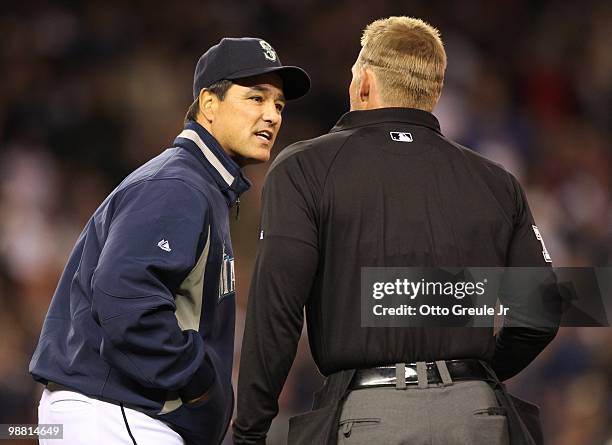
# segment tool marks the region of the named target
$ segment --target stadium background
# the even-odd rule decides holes
[[[10,1],[0,2],[0,362],[0,423],[34,422],[40,389],[25,372],[45,312],[70,249],[92,211],[128,172],[168,146],[182,127],[184,113],[191,101],[192,70],[201,52],[224,36],[255,36],[265,38],[275,47],[284,63],[306,67],[314,80],[310,96],[287,107],[275,154],[287,144],[328,131],[348,107],[347,90],[350,79],[350,68],[358,52],[360,32],[373,19],[397,14],[423,17],[441,30],[448,54],[449,65],[442,100],[435,110],[445,134],[505,165],[524,184],[534,213],[556,266],[610,265],[612,261],[611,137],[612,99],[612,56],[610,30],[612,3],[601,1],[490,1],[450,2],[378,0],[374,2],[303,0],[264,0],[248,2],[128,2]],[[531,367],[509,383],[514,393],[541,404],[548,443],[563,445],[612,444],[612,329],[565,328]],[[239,223],[232,221],[238,280],[238,300],[236,356],[238,360],[246,301],[258,234],[259,195],[267,166],[247,167],[254,188],[244,196]],[[274,424],[269,444],[283,444],[288,416],[309,408],[312,390],[322,381],[311,363],[307,342],[303,342],[280,403],[281,414]]]

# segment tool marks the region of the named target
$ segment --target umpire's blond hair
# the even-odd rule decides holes
[[[445,51],[438,30],[422,20],[409,17],[390,17],[374,21],[364,29],[361,41],[362,50],[357,61],[357,68],[364,66],[370,67],[374,72],[380,86],[380,95],[386,107],[406,107],[417,108],[429,111],[433,110],[441,94],[447,60]]]

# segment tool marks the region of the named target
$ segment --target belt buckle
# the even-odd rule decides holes
[[[371,369],[360,370],[360,386],[386,386],[394,384],[395,380],[395,377],[390,375],[386,376],[381,371],[387,368],[369,368]]]
[[[395,375],[395,366],[391,367],[382,367],[366,369],[360,371],[360,386],[393,386],[397,383]],[[416,369],[410,365],[406,365],[404,375],[406,384],[418,384],[418,377]]]
[[[418,375],[416,369],[411,365],[413,364],[407,364],[405,367],[405,371],[404,375],[406,384],[418,384]]]

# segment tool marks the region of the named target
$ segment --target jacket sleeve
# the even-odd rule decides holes
[[[277,165],[268,175],[263,192],[261,230],[254,274],[252,279],[241,355],[237,399],[237,416],[233,426],[235,444],[263,444],[271,422],[278,412],[278,398],[294,360],[303,325],[303,313],[305,304],[309,296],[318,263],[317,231],[314,199],[304,175],[294,156]]]
[[[513,236],[509,245],[506,264],[507,267],[538,268],[529,273],[520,273],[523,282],[515,284],[520,289],[537,288],[536,282],[543,284],[555,279],[551,268],[549,274],[545,269],[551,267],[551,259],[532,216],[525,194],[517,180],[510,175],[512,192],[515,202],[514,227]],[[520,327],[505,327],[501,329],[496,338],[496,346],[491,366],[502,381],[514,376],[527,367],[546,346],[553,340],[558,330],[558,326],[533,326],[525,327],[530,323],[519,323]],[[534,298],[542,298],[544,296],[535,292]],[[508,273],[513,274],[512,269],[508,269]],[[531,280],[531,284],[524,281]]]
[[[113,367],[146,387],[177,391],[184,401],[200,396],[212,384],[213,374],[205,356],[202,338],[196,330],[182,330],[175,315],[174,292],[195,265],[206,239],[207,206],[200,192],[177,180],[150,180],[132,186],[116,198],[107,235],[92,280],[92,313],[101,329],[100,355]]]

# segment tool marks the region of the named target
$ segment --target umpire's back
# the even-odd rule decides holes
[[[324,375],[343,369],[363,368],[406,361],[430,361],[442,359],[476,358],[491,362],[495,346],[492,329],[429,328],[425,329],[391,328],[362,328],[360,308],[361,267],[436,267],[440,266],[489,267],[545,265],[540,244],[532,229],[533,220],[521,189],[515,178],[501,167],[477,154],[444,138],[436,118],[428,112],[406,108],[383,108],[346,113],[328,135],[296,144],[283,151],[271,168],[264,193],[265,211],[262,217],[262,230],[269,236],[286,236],[318,247],[318,270],[306,305],[310,340],[314,358]],[[283,193],[283,199],[270,196]],[[276,221],[285,221],[281,228]]]
[[[445,138],[432,111],[441,94],[447,58],[437,30],[417,18],[393,17],[372,22],[363,33],[362,49],[352,69],[352,79],[349,89],[351,111],[343,116],[329,134],[292,145],[281,153],[271,167],[263,191],[260,240],[250,294],[242,351],[238,389],[238,413],[234,428],[236,443],[250,443],[241,439],[263,438],[278,408],[277,400],[294,357],[306,310],[311,351],[319,370],[329,378],[316,396],[312,412],[291,420],[288,440],[290,444],[331,443],[371,444],[428,443],[508,444],[506,420],[486,380],[507,379],[528,365],[555,335],[555,329],[505,328],[495,337],[492,328],[406,328],[361,326],[361,273],[363,267],[466,267],[545,266],[550,259],[545,257],[523,192],[515,179],[503,168]],[[510,439],[526,444],[520,435]],[[402,392],[409,386],[420,390]]]

